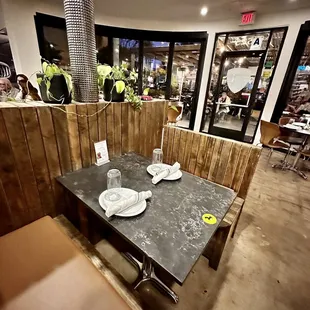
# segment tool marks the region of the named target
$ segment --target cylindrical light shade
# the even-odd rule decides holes
[[[93,0],[64,0],[64,7],[66,23],[68,41],[70,60],[70,64],[72,72],[73,88],[73,99],[79,102],[98,102],[98,85],[96,65],[96,47],[95,36],[94,13],[94,4]]]

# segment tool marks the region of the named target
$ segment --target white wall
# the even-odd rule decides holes
[[[147,17],[147,9],[145,20],[141,19],[134,19],[132,13],[130,18],[113,17],[104,15],[106,3],[101,0],[96,1],[95,17],[96,23],[100,24],[131,28],[161,30],[182,31],[194,31],[203,30],[208,32],[209,36],[202,81],[201,89],[199,97],[196,120],[194,130],[199,131],[211,62],[215,35],[218,32],[226,32],[247,29],[258,29],[285,26],[289,26],[287,35],[266,103],[262,118],[265,120],[270,120],[291,55],[300,26],[308,19],[310,19],[310,9],[297,10],[267,15],[258,15],[254,25],[243,27],[238,26],[240,21],[238,16],[232,15],[235,18],[218,21],[206,22],[200,18],[195,21],[186,22],[181,13],[179,20],[175,19],[171,21],[166,20],[150,21]],[[34,15],[37,12],[64,17],[63,4],[61,0],[0,0],[2,3],[3,14],[9,37],[16,69],[18,73],[23,73],[29,76],[40,69],[40,58],[35,26],[34,21]],[[255,141],[259,138],[258,134]]]

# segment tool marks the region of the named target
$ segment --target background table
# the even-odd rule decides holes
[[[154,263],[167,271],[178,283],[182,284],[201,254],[236,197],[236,193],[232,190],[184,172],[182,178],[177,181],[163,181],[156,185],[151,184],[152,177],[147,173],[146,168],[151,163],[149,159],[135,154],[128,154],[114,159],[109,163],[99,167],[95,166],[70,173],[57,180],[84,203],[101,219],[120,235]],[[122,174],[122,186],[139,191],[151,190],[153,195],[147,203],[147,208],[143,214],[129,218],[114,217],[108,220],[99,204],[98,197],[107,187],[106,172],[113,168],[119,169]],[[217,223],[213,225],[206,224],[202,219],[204,213],[212,213],[217,219]]]

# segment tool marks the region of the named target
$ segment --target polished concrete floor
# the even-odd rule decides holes
[[[208,310],[238,310],[242,309],[261,310],[310,310],[310,180],[304,180],[290,171],[275,170],[271,167],[271,163],[277,163],[284,155],[274,154],[268,167],[266,165],[267,152],[264,150],[254,177],[234,239],[230,241],[225,250],[219,269],[215,271],[208,267],[208,259],[201,257],[190,274],[182,287],[176,284],[172,288],[178,293],[180,300],[175,306],[170,300],[161,294],[149,284],[145,284],[139,291],[142,298],[149,305],[149,309]],[[123,276],[127,281],[133,282],[137,274],[134,268],[116,251],[106,241],[102,241],[95,247]],[[302,166],[306,166],[306,162],[301,161]]]

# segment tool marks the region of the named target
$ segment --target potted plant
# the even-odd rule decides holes
[[[175,104],[170,104],[168,107],[167,115],[168,121],[168,123],[174,123],[174,125],[177,121],[177,117],[181,114],[182,108],[181,106],[173,105]]]
[[[130,102],[135,109],[141,109],[142,105],[141,98],[135,94],[134,89],[132,85],[137,80],[137,74],[134,70],[130,71],[125,65],[120,66],[116,66],[116,65],[112,67],[108,65],[104,65],[98,64],[97,68],[98,78],[98,85],[100,89],[103,89],[104,97],[106,101],[122,102],[126,100]]]
[[[42,73],[37,73],[37,82],[40,88],[41,95],[44,102],[49,103],[58,103],[67,104],[71,102],[72,96],[71,98],[72,86],[72,80],[71,75],[55,64],[51,64],[43,61],[42,68]]]

